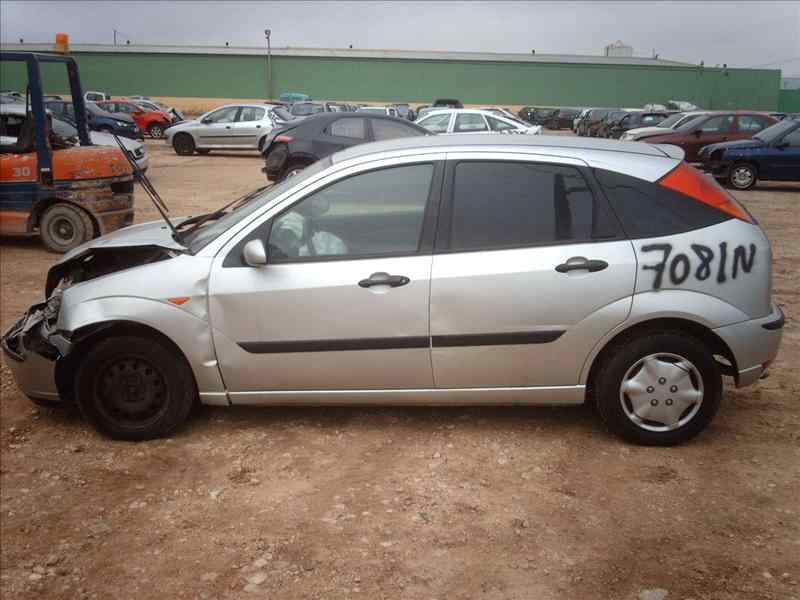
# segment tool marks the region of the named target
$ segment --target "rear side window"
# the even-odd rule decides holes
[[[487,126],[482,115],[470,113],[461,113],[457,115],[454,130],[456,132],[464,132],[487,131]]]
[[[656,237],[684,232],[716,224],[729,219],[730,215],[675,191],[647,181],[618,173],[604,170],[595,170],[595,175],[606,195],[613,210],[621,222],[623,229],[630,238],[641,238]]]
[[[371,119],[374,139],[377,141],[416,136],[421,134],[417,130],[404,124],[405,123],[381,119]]]
[[[572,167],[548,164],[478,161],[457,163],[454,174],[449,242],[449,250],[459,251],[541,245],[590,240],[594,237],[614,237],[613,227],[603,209],[598,210],[591,190],[579,170]]]
[[[515,126],[499,119],[492,117],[487,117],[490,126],[493,131],[502,131],[513,130],[517,128]]]
[[[330,125],[330,135],[339,137],[343,137],[357,139],[366,139],[365,119],[361,118],[343,118],[336,121]]]

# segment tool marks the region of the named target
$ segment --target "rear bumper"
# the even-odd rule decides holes
[[[762,318],[745,321],[715,329],[714,332],[726,343],[733,353],[736,362],[737,374],[735,378],[737,387],[744,387],[754,383],[765,374],[769,365],[777,356],[781,340],[785,317],[782,309],[773,303],[770,314]]]

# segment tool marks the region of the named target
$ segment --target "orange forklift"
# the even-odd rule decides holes
[[[0,235],[29,235],[38,233],[46,247],[53,252],[63,253],[93,238],[130,225],[134,217],[134,175],[131,166],[120,148],[93,146],[90,140],[83,94],[77,65],[73,58],[55,54],[42,54],[23,52],[0,52],[0,63],[14,62],[26,64],[28,84],[24,107],[24,119],[12,120],[0,111]],[[44,104],[40,63],[62,63],[67,69],[79,140],[61,138],[55,135]]]

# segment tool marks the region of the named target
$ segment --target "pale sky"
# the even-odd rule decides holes
[[[697,2],[687,1],[663,2],[636,1],[618,2],[434,2],[399,1],[395,2],[341,1],[302,2],[168,1],[27,1],[1,0],[0,5],[0,34],[3,42],[52,42],[57,31],[69,32],[72,44],[113,42],[113,29],[121,30],[120,39],[136,44],[238,45],[263,46],[263,29],[271,28],[273,47],[285,46],[384,49],[499,52],[578,54],[600,55],[604,46],[619,39],[634,47],[636,55],[651,56],[654,50],[661,58],[696,63],[703,60],[707,66],[721,65],[783,69],[783,76],[800,77],[800,1]]]

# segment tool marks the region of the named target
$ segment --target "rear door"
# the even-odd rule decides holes
[[[440,216],[431,280],[431,325],[433,374],[437,388],[536,387],[565,386],[554,393],[575,391],[584,360],[600,338],[628,316],[635,280],[636,264],[632,244],[623,238],[602,197],[593,191],[582,161],[522,155],[466,153],[448,156],[442,212]]]
[[[239,112],[236,121],[233,125],[233,132],[232,141],[234,146],[250,149],[256,149],[259,137],[264,131],[264,126],[263,122],[266,112],[266,108],[243,106]]]

